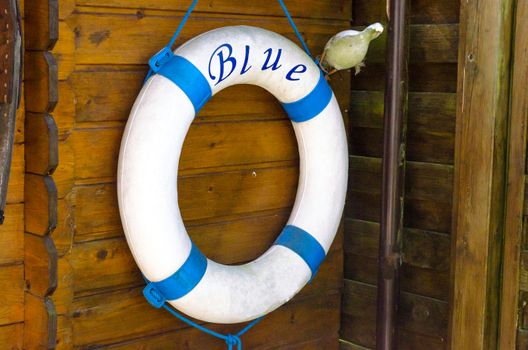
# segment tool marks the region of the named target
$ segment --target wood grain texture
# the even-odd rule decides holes
[[[42,175],[50,175],[58,165],[59,158],[58,143],[58,133],[54,118],[47,114],[43,114],[27,113],[25,120],[25,131],[26,135],[25,148],[25,156],[26,172]]]
[[[13,265],[3,266],[0,269],[0,289],[2,292],[2,301],[0,304],[0,325],[15,323],[24,321],[24,267],[21,263]]]
[[[0,344],[7,350],[23,350],[22,338],[23,340],[23,330],[24,328],[23,323],[15,323],[17,324],[12,324],[4,326],[0,326]]]
[[[24,208],[23,204],[10,204],[6,206],[5,213],[6,219],[0,229],[0,265],[5,265],[13,263],[20,263],[23,261],[24,251],[24,238],[23,234],[24,230]]]
[[[452,311],[450,319],[450,346],[454,349],[487,349],[496,347],[497,337],[499,295],[498,287],[503,216],[505,177],[505,150],[507,129],[510,47],[512,16],[512,1],[476,1],[462,3],[460,33],[458,100],[457,105],[457,131],[455,151],[455,182],[453,211],[452,275],[454,279],[452,287]],[[482,288],[474,288],[475,281],[480,281]],[[483,31],[478,28],[492,28],[492,31]]]
[[[57,286],[57,253],[52,239],[48,236],[43,237],[27,233],[25,236],[25,251],[24,262],[25,270],[24,277],[26,281],[26,291],[36,296],[46,297],[53,293]]]
[[[46,51],[27,51],[25,55],[24,73],[25,77],[25,107],[27,112],[44,113],[48,113],[53,111],[57,103],[58,97],[58,91],[57,84],[58,80],[57,71],[57,65],[55,59],[52,54]]]
[[[26,196],[25,205],[25,230],[31,233],[44,236],[53,231],[57,224],[57,194],[56,187],[51,177],[31,174],[26,174],[25,179]]]
[[[516,8],[516,15],[513,49],[513,62],[509,124],[508,156],[507,182],[505,212],[504,241],[502,271],[502,282],[499,333],[499,348],[510,349],[515,348],[519,314],[518,310],[519,300],[520,255],[522,248],[523,222],[523,208],[525,201],[525,184],[526,154],[528,111],[528,90],[525,83],[528,73],[528,38],[525,34],[528,30],[528,2],[518,2]]]
[[[57,317],[54,306],[51,300],[35,296],[30,293],[25,293],[25,304],[26,312],[24,326],[24,348],[26,349],[45,350],[54,348],[56,343],[57,325]]]
[[[25,47],[29,50],[37,50],[44,51],[51,50],[55,44],[58,38],[58,0],[32,0],[26,2],[24,7],[25,33]]]

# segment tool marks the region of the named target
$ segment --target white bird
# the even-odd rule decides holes
[[[355,68],[355,74],[359,74],[361,67],[365,66],[363,62],[367,53],[370,42],[380,36],[384,29],[380,23],[376,23],[369,26],[360,32],[353,30],[345,30],[333,36],[326,44],[320,60],[320,67],[328,76],[339,70]]]

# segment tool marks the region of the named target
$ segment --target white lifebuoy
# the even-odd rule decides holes
[[[166,301],[185,314],[204,321],[219,323],[236,323],[251,320],[268,313],[290,300],[314,275],[329,249],[340,223],[345,200],[348,168],[347,142],[341,113],[336,98],[316,64],[293,42],[273,32],[249,26],[235,26],[212,30],[189,41],[181,46],[162,63],[158,72],[147,80],[132,109],[121,144],[118,174],[118,194],[121,217],[127,240],[136,262],[149,283],[143,292],[150,302],[159,307]],[[183,223],[178,205],[177,180],[179,158],[185,136],[196,114],[210,97],[221,90],[236,84],[253,84],[266,89],[280,101],[291,118],[297,139],[300,158],[300,177],[295,204],[287,225],[275,243],[259,258],[247,264],[236,266],[223,265],[207,259],[190,240]]]

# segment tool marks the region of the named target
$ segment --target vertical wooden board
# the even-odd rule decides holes
[[[23,204],[10,204],[6,206],[5,213],[6,218],[3,225],[0,226],[0,265],[3,265],[23,261],[24,249],[24,211]]]
[[[55,59],[57,66],[57,79],[61,81],[66,80],[75,68],[75,34],[65,21],[61,21],[58,23],[60,34],[58,42],[50,52]],[[60,0],[60,5],[62,8],[64,0]]]
[[[2,297],[0,300],[0,325],[15,323],[24,321],[24,268],[22,264],[3,266],[0,270],[0,287]]]
[[[525,34],[528,30],[528,2],[518,2],[516,8],[516,22],[513,47],[513,63],[509,126],[508,160],[504,238],[502,270],[502,282],[499,336],[499,347],[506,349],[514,348],[516,342],[518,309],[519,278],[521,265],[520,254],[522,247],[523,223],[523,206],[526,200],[525,194],[526,144],[527,140],[526,133],[528,118],[528,90],[525,83],[528,72],[528,38]]]
[[[23,350],[22,344],[23,334],[23,323],[17,323],[13,324],[4,326],[0,326],[0,344],[4,349],[9,350]]]
[[[496,347],[498,321],[500,260],[504,210],[505,164],[506,127],[508,103],[510,48],[512,21],[512,1],[485,1],[462,2],[460,32],[457,131],[455,151],[455,185],[453,205],[452,277],[454,281],[452,285],[450,335],[450,346],[454,349],[487,349]],[[475,281],[479,281],[481,288],[474,288]],[[495,28],[490,31],[484,31],[480,28]]]
[[[50,234],[56,247],[58,256],[61,257],[71,252],[73,245],[73,240],[75,228],[74,215],[74,209],[72,205],[72,199],[70,194],[63,199],[59,199],[57,205],[57,228]]]
[[[74,91],[70,85],[70,83],[66,81],[59,81],[58,85],[59,93],[58,102],[53,114],[53,117],[57,125],[58,133],[58,137],[60,141],[66,140],[69,136],[74,126],[75,120],[75,109],[78,102]]]
[[[65,315],[58,315],[57,320],[57,334],[56,345],[55,350],[73,350],[73,340],[74,336],[70,317]]]

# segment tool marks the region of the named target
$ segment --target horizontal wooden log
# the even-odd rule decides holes
[[[17,323],[3,326],[0,326],[0,344],[7,345],[5,346],[10,346],[9,349],[14,350],[21,350],[23,347],[23,337],[24,323]]]
[[[67,87],[62,88],[61,100],[65,100],[66,107],[75,106],[74,114],[78,124],[83,123],[126,121],[133,103],[143,84],[147,71],[146,67],[94,66],[89,66],[81,70],[76,70],[68,80]],[[237,85],[217,93],[212,100],[206,104],[197,117],[194,123],[220,121],[239,121],[250,120],[287,119],[286,115],[278,101],[269,93],[259,87],[248,85]],[[338,74],[332,79],[331,84],[345,115],[349,107],[349,80],[347,73]],[[57,116],[58,123],[61,118]],[[74,93],[75,97],[70,96]],[[248,109],[249,104],[252,108]]]
[[[133,286],[143,286],[144,284],[141,274],[132,257],[128,245],[124,239],[112,239],[108,240],[100,240],[76,245],[71,255],[72,272],[75,276],[72,287],[76,296],[85,296]],[[333,249],[314,280],[302,293],[312,293],[323,290],[340,288],[342,275],[342,253],[340,242],[336,241]],[[214,248],[214,242],[221,239],[214,240],[208,243],[206,238],[215,235],[222,237],[222,242],[230,239],[223,233],[216,230],[217,226],[209,226],[210,232],[207,236],[194,240],[207,257],[218,256],[219,260],[237,264],[247,262],[248,260],[235,260],[232,256],[236,249],[226,249]],[[257,250],[247,244],[240,248],[247,239],[241,237],[237,250],[262,253],[270,246],[271,242]],[[247,254],[256,258],[261,254]],[[271,241],[277,236],[276,232],[272,237]],[[236,247],[236,243],[232,242],[231,246]],[[271,240],[266,238],[265,242]],[[214,250],[216,254],[211,254]]]
[[[137,11],[130,9],[113,14],[92,12],[86,13],[79,12],[69,17],[67,21],[70,27],[76,29],[78,34],[76,57],[77,64],[145,64],[151,55],[163,47],[174,30],[174,17],[158,15],[154,16],[138,16]],[[414,62],[456,62],[457,58],[458,27],[455,23],[445,25],[413,25],[410,32],[413,37],[411,48],[411,56]],[[293,39],[291,27],[281,18],[261,18],[249,17],[242,19],[225,15],[221,17],[214,15],[201,14],[196,16],[186,24],[186,28],[177,42],[182,43],[195,36],[206,31],[222,26],[258,21],[259,26],[288,36]],[[296,22],[300,30],[304,33],[308,43],[314,53],[321,52],[327,40],[336,33],[348,27],[344,22],[331,21],[305,20],[300,19]],[[384,40],[378,40],[373,43],[372,49],[367,61],[372,62],[383,62],[385,46]],[[148,34],[147,28],[156,27],[159,34],[154,37]],[[128,37],[134,37],[135,45],[130,45]],[[136,49],[141,46],[141,50]]]
[[[14,203],[12,204],[20,203],[24,201],[24,177],[25,169],[24,148],[24,144],[14,144],[13,150],[11,168],[7,194],[7,203]]]
[[[19,263],[20,264],[3,266],[0,269],[0,287],[2,297],[2,301],[0,304],[0,325],[15,323],[24,321],[24,269],[23,265]]]
[[[66,21],[70,28],[74,28],[77,35],[75,56],[77,65],[90,64],[146,64],[151,55],[157,52],[159,48],[165,46],[175,30],[175,25],[182,17],[184,13],[156,13],[151,15],[148,11],[138,16],[138,11],[134,9],[125,9],[109,14],[107,10],[100,12],[95,9],[88,9],[84,12],[78,11],[70,16]],[[282,17],[258,17],[250,16],[244,17],[229,15],[203,14],[196,14],[186,25],[176,43],[178,45],[201,33],[215,28],[239,24],[258,23],[259,27],[271,30],[286,35],[293,40],[296,40],[293,30],[287,21]],[[346,22],[333,20],[315,20],[299,19],[296,23],[302,33],[303,32],[308,44],[315,54],[321,52],[327,40],[336,33],[349,27]],[[150,35],[151,28],[156,28],[156,36]],[[134,45],[130,44],[130,38],[134,38]]]
[[[144,299],[139,288],[112,294],[105,294],[81,299],[74,301],[71,317],[74,333],[74,346],[81,347],[97,347],[114,344],[121,341],[177,330],[184,332],[190,332],[195,335],[175,337],[173,341],[184,342],[190,342],[190,348],[209,348],[206,344],[213,344],[226,345],[222,341],[203,336],[203,333],[188,327],[165,311],[152,308]],[[340,297],[339,293],[331,292],[307,298],[294,300],[266,317],[261,323],[245,335],[244,339],[246,347],[251,348],[263,347],[266,342],[274,341],[278,345],[301,341],[309,334],[314,337],[338,331],[339,309]],[[213,329],[224,333],[236,332],[242,325],[214,325]],[[184,343],[178,343],[177,348],[182,347]],[[128,315],[141,315],[141,317],[132,317]],[[126,318],[127,322],[122,321]]]
[[[26,174],[25,179],[25,203],[24,207],[25,211],[25,229],[27,232],[43,236],[49,234],[57,225],[57,190],[52,178],[49,176],[45,176],[30,174]]]
[[[284,167],[242,170],[230,172],[188,176],[179,178],[179,196],[181,212],[185,221],[190,224],[195,221],[234,215],[240,215],[259,211],[272,210],[292,207],[297,186],[298,174],[297,166]],[[88,240],[105,237],[114,237],[122,234],[122,230],[118,210],[115,184],[102,184],[90,186],[79,186],[74,189],[75,203],[75,225],[76,229],[75,240]]]
[[[58,81],[57,64],[55,59],[52,54],[46,51],[27,51],[25,57],[25,76],[24,80],[25,86],[25,107],[27,112],[44,113],[51,113],[57,104],[58,96],[58,89],[57,85]]]
[[[300,0],[291,0],[286,3],[293,17],[321,18],[325,19],[329,18],[347,20],[351,18],[352,0],[322,1],[310,0],[306,1]],[[210,3],[198,3],[194,11],[195,15],[202,12],[257,15],[266,16],[272,15],[275,16],[283,16],[284,14],[278,3],[271,2],[264,0],[257,0],[247,4],[247,6],[241,6],[229,0],[221,0]],[[191,3],[189,0],[185,1],[169,0],[171,1],[157,0],[150,0],[146,1],[142,0],[78,0],[76,4],[87,6],[105,6],[128,8],[135,8],[139,11],[144,9],[186,11]]]
[[[26,287],[26,291],[40,297],[46,297],[53,293],[57,286],[58,273],[57,272],[57,253],[52,239],[48,236],[39,236],[27,233],[24,238],[25,252],[24,259]]]
[[[25,131],[26,135],[25,150],[25,156],[26,172],[42,175],[49,175],[56,169],[59,160],[58,139],[57,127],[52,116],[48,114],[27,113],[25,120]]]
[[[376,298],[376,287],[371,285],[345,280],[345,290],[343,296],[343,303],[342,336],[346,339],[350,341],[366,347],[373,348],[375,344],[375,320]],[[448,303],[408,293],[402,293],[400,297],[400,303],[402,306],[399,316],[398,326],[400,330],[425,335],[436,339],[436,342],[442,342],[446,337],[448,314]]]
[[[20,263],[23,261],[24,251],[24,238],[23,234],[24,228],[24,211],[23,204],[8,204],[5,209],[5,221],[0,227],[0,265],[15,263]]]
[[[179,170],[185,170],[262,163],[267,163],[290,160],[296,160],[298,156],[297,146],[291,123],[285,119],[276,121],[265,121],[193,124],[185,140],[179,166]],[[119,128],[77,129],[70,137],[70,143],[74,153],[75,179],[80,180],[98,178],[115,179],[117,171],[117,162],[123,129]],[[97,157],[85,156],[88,154],[97,154]]]
[[[425,0],[413,0],[411,3],[410,18],[411,23],[418,24],[435,24],[458,23],[459,17],[460,3],[456,0],[447,0],[436,2]],[[386,3],[382,1],[355,1],[353,4],[353,21],[354,25],[368,25],[378,21],[385,21],[387,14]]]
[[[76,39],[75,31],[72,31],[66,22],[61,21],[59,24],[60,37],[56,45],[50,53],[54,56],[57,66],[57,79],[60,81],[66,80],[75,68],[75,37]],[[60,3],[61,8],[66,1],[60,0],[61,4]],[[66,0],[70,2],[74,0]]]

